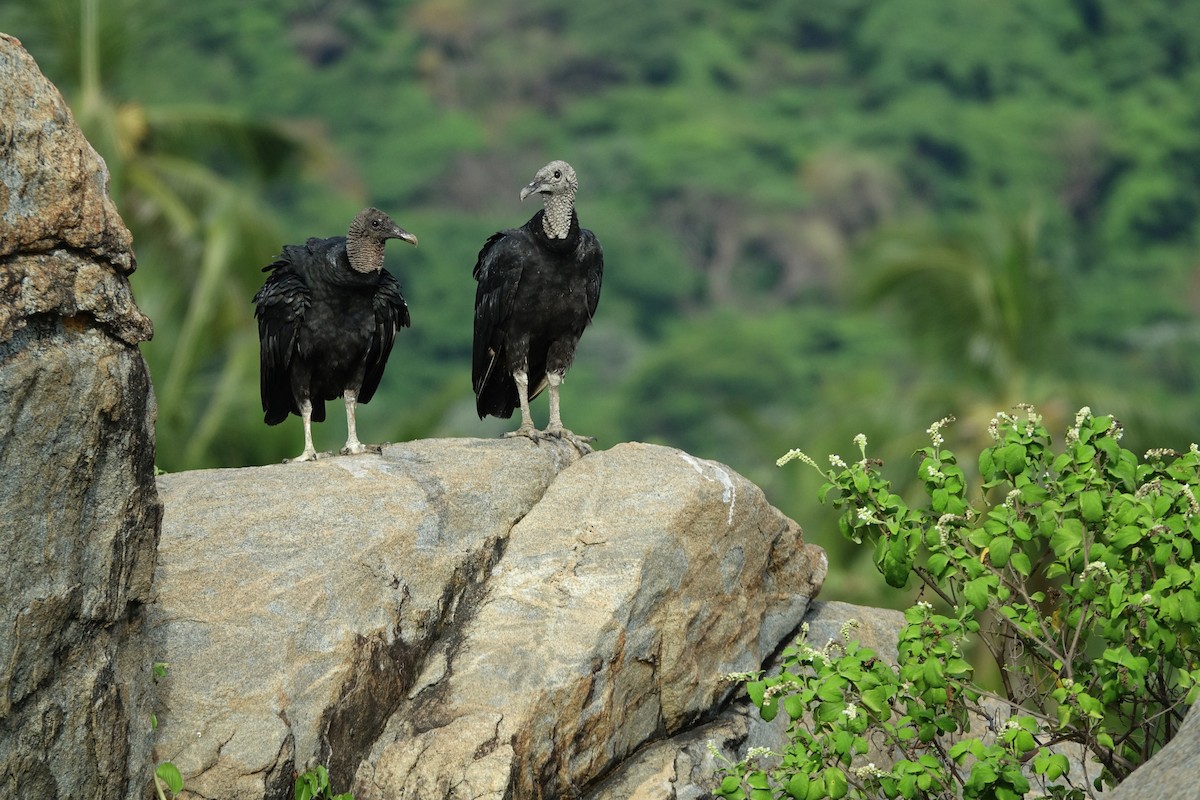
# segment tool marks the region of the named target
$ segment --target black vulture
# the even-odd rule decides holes
[[[309,461],[318,457],[312,443],[311,422],[325,420],[325,401],[344,398],[349,436],[341,454],[363,453],[368,449],[356,436],[355,403],[368,403],[377,389],[399,328],[411,325],[409,311],[397,279],[383,267],[387,239],[398,239],[417,245],[417,238],[398,226],[385,212],[367,207],[354,218],[345,237],[309,238],[305,245],[287,245],[273,263],[262,269],[272,273],[254,298],[260,338],[260,390],[267,425],[281,424],[291,413],[302,417],[304,428],[304,451],[292,461]]]
[[[586,441],[562,426],[560,411],[559,386],[572,363],[580,336],[595,315],[601,288],[604,261],[601,246],[592,231],[581,228],[574,205],[578,183],[574,169],[564,161],[556,160],[543,167],[520,193],[521,200],[535,193],[542,195],[544,206],[524,226],[493,234],[480,250],[473,273],[477,283],[473,347],[472,379],[480,418],[490,415],[509,419],[515,407],[521,410],[521,426],[507,436],[525,436],[535,440],[544,436],[566,439],[584,452],[590,451]],[[549,424],[543,433],[535,430],[528,402],[549,387]]]

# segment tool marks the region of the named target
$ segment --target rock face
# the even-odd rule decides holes
[[[188,789],[208,798],[290,798],[293,771],[312,759],[329,765],[336,790],[352,789],[357,798],[525,798],[578,796],[643,745],[704,726],[730,691],[721,674],[757,668],[800,621],[827,568],[822,550],[804,543],[799,528],[767,503],[760,490],[726,467],[664,447],[628,443],[580,459],[571,447],[514,440],[426,440],[386,448],[384,453],[268,467],[187,473],[159,478],[166,510],[150,624],[156,656],[172,663],[167,679],[159,684],[157,754],[181,766]]]
[[[1142,800],[1149,797],[1158,800],[1200,800],[1200,783],[1197,779],[1197,766],[1200,762],[1200,705],[1193,705],[1173,739],[1146,763],[1131,774],[1116,788],[1104,795],[1112,800]]]
[[[61,97],[14,38],[0,34],[0,476],[0,513],[6,521],[0,615],[0,796],[41,798],[139,798],[149,781],[149,659],[139,610],[149,595],[161,509],[154,484],[153,400],[147,371],[136,344],[150,336],[150,322],[135,308],[125,275],[134,268],[129,235],[108,198],[106,166],[81,134]]]
[[[765,747],[777,754],[788,747],[787,714],[781,714],[769,723],[765,722],[739,686],[736,700],[712,721],[642,749],[584,796],[585,800],[704,800],[710,797],[715,775],[724,763],[738,762],[750,747]],[[843,625],[852,620],[857,623],[852,635],[861,643],[875,650],[879,657],[893,664],[897,661],[898,633],[905,623],[902,612],[834,602],[813,601],[802,620],[810,626],[808,640],[818,646],[830,639],[840,640]],[[719,762],[713,750],[725,761]]]

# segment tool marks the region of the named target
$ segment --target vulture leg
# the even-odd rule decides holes
[[[555,372],[548,372],[547,376],[549,399],[549,422],[544,434],[551,437],[567,440],[582,453],[586,454],[593,451],[588,442],[594,441],[594,437],[580,437],[564,427],[561,420],[559,387],[563,380],[563,374]]]
[[[532,421],[528,396],[528,374],[523,370],[514,370],[513,377],[517,388],[521,414],[521,425],[517,430],[506,433],[505,437],[513,437],[522,436],[532,439],[538,439],[538,433]]]
[[[347,442],[340,452],[343,455],[360,454],[370,449],[359,441],[356,430],[356,413],[357,391],[353,389],[344,389],[343,396],[346,410],[347,424]]]
[[[302,462],[316,460],[317,454],[313,445],[311,426],[312,405],[310,400],[306,399],[302,402],[300,410],[303,424],[305,444],[303,452],[298,456],[288,460],[284,463],[289,463]]]

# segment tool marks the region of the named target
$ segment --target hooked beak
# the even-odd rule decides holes
[[[520,200],[524,201],[529,195],[547,190],[545,186],[542,182],[535,180],[521,189],[520,196]]]
[[[418,243],[418,240],[416,236],[397,226],[391,231],[389,238],[395,238],[409,243],[416,247]]]

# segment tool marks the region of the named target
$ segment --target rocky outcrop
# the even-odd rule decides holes
[[[172,665],[159,693],[158,757],[173,759],[199,797],[289,798],[293,771],[311,759],[330,765],[336,789],[352,788],[357,798],[524,798],[577,796],[640,748],[707,724],[729,695],[722,674],[757,668],[799,623],[826,570],[824,552],[804,542],[797,526],[769,505],[759,490],[726,467],[668,448],[630,443],[581,458],[568,445],[512,440],[428,440],[387,447],[382,455],[331,458],[313,463],[164,475],[159,482],[167,507],[150,621],[155,653]]]
[[[0,796],[33,798],[138,798],[149,782],[149,656],[138,611],[149,595],[161,508],[154,483],[153,401],[148,373],[136,344],[150,336],[150,322],[135,308],[126,277],[134,265],[129,235],[108,198],[106,165],[85,140],[60,95],[14,38],[0,34],[0,476],[0,516],[6,519],[0,621]]]
[[[1173,739],[1146,763],[1132,773],[1116,788],[1104,795],[1112,800],[1143,800],[1147,798],[1158,800],[1200,800],[1200,782],[1197,778],[1200,761],[1200,706],[1193,705]]]
[[[645,747],[623,763],[610,775],[584,795],[585,800],[705,800],[710,797],[720,768],[743,759],[749,747],[764,747],[775,753],[784,753],[789,743],[787,714],[780,714],[771,722],[764,722],[740,686],[735,691],[735,700],[711,721]],[[893,664],[897,661],[898,633],[905,623],[902,612],[835,602],[815,601],[809,604],[803,620],[809,627],[808,641],[820,646],[830,639],[841,641],[843,626],[852,621],[856,624],[852,635],[862,644],[875,650],[879,657]],[[885,763],[882,755],[875,760]]]

